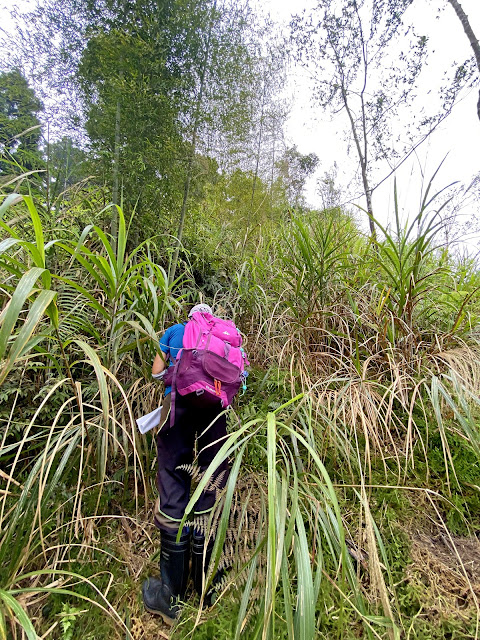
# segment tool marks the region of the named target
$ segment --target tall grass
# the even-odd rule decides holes
[[[291,373],[292,393],[313,389],[320,407],[328,407],[332,423],[340,421],[351,434],[359,429],[369,444],[366,453],[367,468],[371,451],[393,453],[399,476],[406,457],[412,462],[412,437],[422,451],[416,417],[425,413],[421,400],[428,392],[433,375],[454,376],[469,388],[472,380],[477,380],[478,354],[475,335],[478,309],[476,266],[472,263],[469,288],[458,298],[456,265],[447,259],[436,241],[442,228],[438,211],[431,216],[428,209],[439,194],[430,197],[430,183],[418,214],[412,221],[402,226],[397,205],[394,232],[377,224],[383,235],[374,250],[361,241],[351,222],[338,217],[338,211],[293,222],[293,228],[276,260],[258,266],[260,286],[266,289],[268,279],[276,284],[264,317],[257,326],[259,346],[270,362]]]
[[[439,436],[449,492],[462,491],[452,448],[458,442],[478,460],[480,449],[477,423],[480,403],[480,362],[478,346],[478,271],[474,262],[457,265],[435,245],[440,226],[428,214],[428,197],[412,224],[401,227],[398,214],[394,233],[385,228],[376,250],[363,240],[351,219],[336,211],[298,217],[248,251],[246,241],[225,258],[229,271],[219,275],[212,299],[217,309],[235,318],[245,333],[248,353],[256,368],[249,391],[230,418],[232,431],[191,497],[191,508],[218,464],[230,457],[233,467],[215,514],[202,525],[216,539],[205,593],[219,567],[227,569],[218,589],[219,603],[235,600],[234,638],[316,638],[326,624],[340,638],[351,623],[357,636],[396,638],[405,630],[402,603],[396,598],[393,572],[371,501],[372,486],[379,482],[379,462],[386,484],[405,484],[420,464],[426,466],[428,483],[430,441]],[[0,381],[6,404],[0,415],[4,427],[0,447],[3,487],[0,496],[0,630],[16,619],[29,638],[36,632],[23,607],[22,592],[85,596],[63,565],[88,552],[95,558],[109,553],[93,539],[102,522],[126,516],[116,507],[105,506],[105,493],[125,501],[134,530],[145,536],[141,515],[152,499],[154,453],[151,439],[138,436],[133,418],[150,410],[160,399],[160,390],[148,379],[159,331],[178,316],[183,299],[196,296],[188,274],[170,285],[151,241],[129,250],[128,229],[120,208],[117,248],[99,226],[89,225],[77,234],[68,227],[53,237],[30,197],[12,195],[0,207],[0,272],[6,276],[0,294]],[[108,596],[91,574],[81,576],[91,591],[90,600],[107,610],[125,638],[124,620],[108,603]],[[179,621],[178,632],[197,633],[205,619],[201,608]],[[334,620],[324,600],[333,601]]]
[[[47,552],[51,513],[58,487],[67,484],[74,490],[73,498],[56,516],[60,541],[68,544],[81,512],[81,496],[86,486],[95,481],[98,507],[103,489],[116,467],[122,470],[120,480],[125,487],[131,483],[137,512],[148,490],[144,470],[150,467],[150,454],[138,439],[132,407],[150,393],[149,404],[158,393],[135,383],[132,373],[142,376],[145,370],[144,362],[132,367],[132,351],[139,353],[150,363],[154,353],[155,328],[174,305],[164,270],[149,258],[147,247],[138,247],[129,255],[126,250],[127,234],[123,213],[119,210],[119,235],[116,252],[99,227],[87,227],[77,240],[45,241],[41,218],[30,196],[22,198],[30,216],[34,239],[23,240],[12,225],[2,220],[1,225],[6,235],[1,244],[0,269],[9,274],[4,285],[4,303],[0,318],[0,378],[3,383],[11,373],[18,373],[24,385],[33,385],[32,374],[40,370],[39,404],[30,419],[18,422],[15,403],[4,424],[1,447],[6,485],[0,498],[0,562],[3,583],[12,586],[34,557],[43,556],[44,565],[51,571],[56,570]],[[53,246],[66,257],[57,272],[49,268]],[[130,369],[129,392],[120,382],[126,368]],[[8,197],[6,205],[20,205],[18,197]],[[63,525],[62,512],[73,519]],[[5,595],[4,602],[10,602],[10,596]],[[9,209],[4,205],[2,215]]]
[[[348,602],[362,622],[367,637],[381,637],[377,628],[388,626],[396,638],[399,630],[394,619],[378,555],[372,554],[371,572],[377,575],[381,599],[375,598],[381,614],[374,614],[363,592],[350,554],[340,505],[330,477],[319,455],[314,425],[311,421],[310,398],[301,394],[263,417],[248,421],[228,437],[198,484],[186,511],[192,510],[199,495],[208,484],[213,471],[229,456],[235,459],[220,507],[207,524],[207,532],[216,539],[205,591],[221,562],[230,566],[230,572],[221,586],[224,592],[234,589],[240,601],[234,637],[238,639],[254,615],[254,623],[249,638],[278,638],[276,627],[280,625],[288,638],[301,640],[315,637],[318,597],[325,580],[335,580],[339,592]],[[265,443],[258,455],[263,461],[258,463],[261,469],[244,479],[250,488],[232,510],[233,491],[241,478],[240,472],[247,448],[260,439]],[[302,448],[300,454],[307,466],[302,470],[298,469],[292,447],[293,440]],[[225,553],[224,547],[234,540],[234,548]],[[348,624],[346,618],[339,621],[339,626]],[[200,608],[196,617],[199,623],[201,612]],[[376,541],[372,541],[371,549],[376,548]]]

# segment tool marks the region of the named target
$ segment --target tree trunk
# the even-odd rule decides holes
[[[114,155],[113,174],[112,201],[114,205],[119,205],[119,167],[120,145],[120,132],[121,110],[120,99],[117,99],[115,125],[115,138]],[[112,209],[111,229],[112,245],[114,252],[116,252],[118,231],[118,212],[115,206]]]
[[[368,63],[361,22],[357,4],[354,0],[354,6],[357,14],[360,27],[364,76],[363,81],[363,87],[360,93],[361,100],[362,114],[360,132],[358,132],[355,120],[350,104],[345,84],[345,79],[342,60],[340,58],[334,43],[330,40],[341,79],[341,90],[343,103],[347,113],[350,123],[351,130],[357,151],[361,170],[362,180],[366,200],[369,223],[370,236],[375,247],[377,238],[376,233],[375,224],[372,217],[373,213],[372,195],[373,191],[369,183],[368,172],[368,164],[369,160],[368,151],[367,125],[366,121],[364,95],[366,90]],[[360,137],[362,135],[363,145],[363,150]]]
[[[51,192],[50,183],[51,179],[50,170],[51,159],[50,154],[50,143],[49,126],[49,122],[47,122],[47,153],[46,172],[45,177],[46,175],[46,207],[48,216],[50,216],[51,210]]]
[[[473,50],[479,72],[480,74],[480,43],[474,33],[467,16],[464,11],[458,0],[448,0],[456,13],[461,23]],[[479,93],[479,99],[477,105],[477,114],[480,121],[480,90]]]
[[[367,204],[367,210],[369,217],[369,224],[370,234],[373,241],[376,241],[376,233],[375,224],[373,218],[372,192],[367,183],[365,187],[365,192]],[[365,186],[365,181],[364,184]]]
[[[369,224],[370,236],[374,243],[376,242],[376,233],[375,224],[372,217],[373,215],[372,190],[370,186],[368,178],[367,155],[367,139],[365,133],[366,129],[364,120],[363,122],[364,142],[364,152],[362,150],[353,115],[349,103],[347,94],[343,85],[342,86],[342,95],[345,108],[350,121],[351,129],[358,155],[361,169],[362,179],[367,206],[367,211],[369,218]]]
[[[275,160],[276,158],[275,154],[276,150],[276,130],[275,128],[273,133],[272,152],[271,168],[270,185],[270,214],[273,210],[273,200],[274,182]],[[277,125],[274,123],[274,127]]]
[[[212,10],[204,58],[202,65],[198,98],[196,102],[193,132],[192,133],[191,148],[188,160],[182,205],[180,213],[179,225],[177,233],[176,246],[169,270],[168,279],[169,284],[173,283],[183,234],[187,205],[189,194],[194,161],[196,150],[196,145],[200,120],[201,108],[211,43],[211,38],[213,27],[214,16],[216,9],[217,0],[215,0]]]
[[[259,135],[258,142],[256,158],[256,163],[254,177],[252,186],[252,190],[250,208],[250,214],[253,214],[254,199],[259,168],[261,149],[263,138],[264,114],[264,110],[266,90],[266,82],[264,79],[264,86],[262,98]]]

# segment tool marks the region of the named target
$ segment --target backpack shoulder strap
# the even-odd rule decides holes
[[[179,362],[184,346],[183,339],[182,341],[182,348],[177,355],[177,359],[174,365],[173,370],[173,375],[171,385],[171,393],[170,391],[171,399],[170,422],[170,427],[173,427],[175,420],[175,412],[176,390],[176,382],[178,366]],[[190,319],[185,325],[185,329],[188,323],[193,321]],[[185,337],[185,331],[184,334]]]
[[[176,389],[176,380],[178,363],[176,363],[174,367],[173,376],[170,395],[171,395],[171,399],[170,422],[170,427],[173,427],[175,420],[175,411]]]

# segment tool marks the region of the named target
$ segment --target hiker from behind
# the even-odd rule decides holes
[[[207,304],[198,304],[191,309],[188,322],[171,326],[161,338],[159,344],[162,355],[157,354],[152,367],[152,376],[163,378],[166,386],[157,439],[157,486],[159,494],[155,507],[155,522],[161,537],[160,576],[147,578],[142,587],[144,605],[149,612],[160,615],[171,625],[179,612],[178,600],[184,600],[189,573],[191,534],[190,527],[184,527],[177,542],[179,527],[189,501],[191,476],[188,468],[194,461],[194,452],[196,440],[198,454],[195,461],[201,473],[206,470],[223,444],[227,435],[225,409],[230,403],[241,385],[245,386],[245,355],[241,347],[242,339],[233,322],[216,318]],[[214,540],[210,540],[205,550],[204,526],[194,526],[192,534],[192,575],[195,589],[201,595]],[[215,505],[217,490],[224,488],[228,474],[228,463],[225,459],[215,471],[206,489],[199,498],[194,508],[193,521],[201,525]]]

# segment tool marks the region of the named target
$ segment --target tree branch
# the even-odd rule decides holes
[[[461,23],[473,50],[479,72],[480,74],[480,44],[474,33],[469,21],[468,17],[464,11],[458,0],[448,0],[458,17]],[[477,114],[480,121],[480,90],[479,93],[479,99],[477,105]]]

